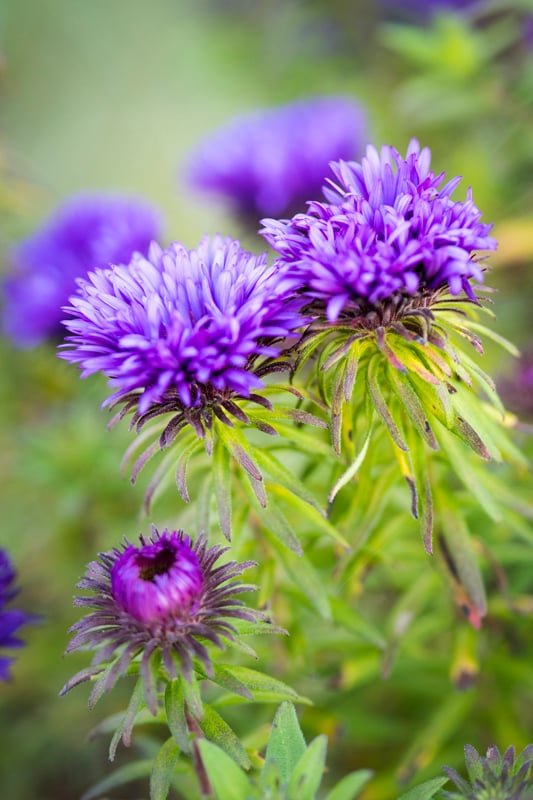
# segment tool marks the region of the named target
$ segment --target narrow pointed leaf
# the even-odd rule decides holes
[[[356,800],[359,793],[369,781],[373,774],[370,770],[359,770],[346,776],[326,795],[325,800]]]
[[[265,765],[261,779],[261,783],[264,787],[268,774],[273,768],[280,778],[282,785],[287,784],[293,771],[306,749],[306,744],[297,718],[295,709],[292,703],[284,702],[278,709],[274,718],[265,756]]]
[[[201,758],[217,800],[249,800],[249,782],[245,773],[235,762],[232,758],[211,742],[204,739],[199,739],[198,746]]]
[[[327,748],[327,739],[326,735],[320,735],[310,743],[293,770],[289,780],[286,792],[286,800],[314,800],[321,783],[324,771]]]
[[[420,785],[401,795],[397,800],[431,800],[436,797],[436,792],[448,781],[448,777],[440,777],[428,781]]]
[[[214,709],[208,705],[204,705],[204,716],[201,725],[202,730],[208,740],[212,741],[217,745],[240,766],[245,769],[250,769],[251,763],[247,753],[240,741],[232,729]]]
[[[117,769],[83,794],[81,800],[95,800],[98,798],[104,797],[112,790],[122,786],[132,781],[148,777],[151,773],[152,769],[152,759],[143,759],[124,766]]]
[[[166,800],[169,792],[173,774],[180,755],[180,750],[173,738],[169,738],[159,751],[154,760],[150,780],[150,800]]]

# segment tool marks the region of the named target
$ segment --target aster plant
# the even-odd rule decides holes
[[[533,745],[529,745],[517,757],[512,746],[502,755],[496,746],[489,747],[485,756],[481,756],[473,746],[465,745],[465,759],[469,781],[462,778],[453,768],[445,767],[444,771],[455,785],[455,790],[442,792],[439,796],[444,800],[530,800],[533,796],[533,783],[531,777],[531,771],[533,764]]]
[[[86,276],[89,270],[113,263],[128,263],[134,252],[146,253],[151,242],[159,239],[161,232],[161,217],[157,209],[145,200],[125,195],[87,193],[70,197],[31,235],[17,244],[11,252],[12,272],[3,283],[3,329],[18,347],[32,347],[48,339],[58,338],[65,333],[61,323],[63,315],[62,307],[76,287],[76,280]]]
[[[30,622],[35,621],[36,617],[21,610],[6,607],[19,591],[15,586],[16,573],[6,550],[0,549],[0,649],[3,650],[23,647],[24,643],[17,634],[22,627]],[[7,681],[11,678],[10,667],[14,659],[1,653],[0,658],[0,681]]]
[[[265,376],[286,371],[292,366],[283,353],[295,331],[307,321],[299,312],[303,301],[292,292],[293,283],[276,267],[268,265],[266,255],[255,256],[241,249],[237,241],[219,235],[202,239],[198,248],[190,250],[176,242],[165,251],[153,243],[146,258],[136,253],[130,264],[93,271],[80,285],[66,310],[72,316],[63,322],[70,333],[60,357],[80,365],[83,377],[102,371],[116,390],[104,403],[112,408],[122,406],[115,420],[132,413],[131,425],[141,435],[126,455],[138,454],[133,467],[133,481],[146,462],[160,449],[169,448],[180,434],[180,451],[168,453],[147,490],[146,507],[168,469],[175,468],[178,488],[184,500],[189,500],[186,471],[190,457],[204,448],[214,458],[215,490],[222,529],[229,538],[231,527],[230,459],[245,473],[261,506],[267,503],[261,466],[265,466],[296,493],[315,506],[312,497],[273,456],[269,457],[247,441],[242,429],[253,427],[268,435],[276,435],[290,419],[324,428],[326,423],[309,412],[278,404],[274,409],[268,393],[279,392],[279,386],[265,386]],[[301,391],[282,386],[293,400],[303,397]],[[156,439],[143,451],[144,444],[157,433]]]
[[[195,189],[223,198],[239,216],[255,223],[263,215],[286,215],[305,208],[305,203],[319,192],[331,160],[356,158],[362,152],[366,134],[366,115],[361,106],[350,98],[341,96],[325,96],[308,98],[278,107],[242,115],[205,139],[191,156],[188,171],[188,181]]]
[[[502,431],[505,413],[492,381],[464,347],[464,342],[482,354],[481,334],[497,340],[515,354],[517,350],[480,321],[489,313],[482,285],[484,253],[497,247],[468,190],[465,202],[451,199],[461,179],[457,177],[444,184],[444,173],[436,175],[430,168],[430,151],[412,140],[404,157],[393,147],[369,148],[361,163],[341,162],[332,165],[334,177],[324,189],[325,202],[312,201],[307,212],[285,220],[264,219],[263,235],[278,253],[277,265],[294,279],[299,296],[307,301],[302,312],[314,318],[297,346],[299,370],[314,355],[316,368],[310,376],[330,409],[334,451],[345,451],[350,465],[333,488],[330,499],[356,474],[371,445],[385,428],[401,471],[411,488],[413,513],[421,519],[426,549],[431,550],[433,514],[428,454],[437,450],[470,487],[469,470],[462,469],[463,444],[486,460],[520,456]],[[472,388],[481,388],[486,401],[480,401]]]
[[[66,653],[82,649],[94,651],[92,666],[79,672],[61,689],[63,695],[82,682],[93,681],[89,704],[91,708],[104,693],[110,691],[122,675],[131,674],[139,676],[129,707],[111,744],[110,756],[113,760],[119,739],[129,744],[135,719],[144,709],[169,724],[182,750],[190,754],[190,735],[202,735],[202,724],[216,727],[220,718],[215,710],[203,705],[200,689],[201,681],[208,680],[246,700],[254,701],[253,689],[269,692],[276,698],[285,696],[298,700],[298,695],[283,684],[256,671],[213,661],[210,649],[238,646],[250,655],[255,653],[240,637],[260,633],[284,633],[263,614],[244,605],[239,595],[257,589],[253,585],[242,583],[240,577],[254,562],[220,561],[228,549],[215,544],[209,548],[205,535],[200,534],[194,542],[181,531],[158,531],[153,526],[150,538],[141,535],[138,547],[127,541],[90,563],[77,587],[91,594],[75,597],[75,606],[92,610],[71,628],[73,635]],[[236,738],[221,721],[221,739],[234,745]]]

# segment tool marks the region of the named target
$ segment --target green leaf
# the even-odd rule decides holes
[[[313,800],[320,786],[324,771],[327,748],[327,739],[326,735],[320,735],[310,743],[296,765],[290,777],[286,792],[286,800]]]
[[[281,486],[274,484],[268,484],[270,494],[284,500],[296,513],[300,517],[306,518],[311,525],[312,530],[319,530],[335,540],[345,548],[351,547],[347,541],[334,525],[331,524],[324,514],[298,497],[289,493]]]
[[[364,641],[371,644],[381,650],[385,650],[387,643],[383,635],[372,625],[359,614],[356,610],[351,608],[344,600],[334,597],[330,597],[329,601],[334,621]]]
[[[401,795],[397,800],[431,800],[435,797],[435,793],[448,781],[448,777],[440,777],[428,781],[410,790],[406,793]]]
[[[495,522],[499,522],[502,517],[501,511],[490,492],[486,488],[482,480],[478,476],[479,465],[473,465],[471,460],[467,458],[467,453],[460,444],[456,436],[436,421],[439,428],[438,436],[442,449],[446,455],[451,469],[456,472],[468,491],[474,495],[482,508]]]
[[[165,707],[167,722],[169,729],[180,748],[185,753],[190,753],[190,748],[189,733],[186,721],[184,705],[183,678],[178,678],[173,680],[167,685],[165,693]]]
[[[278,709],[274,718],[265,756],[265,764],[261,778],[261,786],[266,785],[270,773],[274,771],[279,775],[282,785],[287,784],[294,769],[306,750],[306,744],[299,724],[294,706],[288,702],[284,702]]]
[[[230,670],[228,670],[224,664],[215,664],[213,667],[213,675],[209,679],[214,683],[229,691],[242,697],[248,700],[253,700],[253,696],[249,688],[241,681],[235,677]]]
[[[336,482],[331,490],[328,498],[330,503],[332,502],[339,491],[355,476],[366,456],[372,435],[372,426],[370,423],[368,434],[362,447],[354,461],[350,466],[341,476]]]
[[[301,499],[315,508],[320,512],[321,510],[313,493],[311,493],[303,483],[291,472],[272,454],[265,450],[261,450],[258,448],[253,450],[255,460],[276,482]]]
[[[429,423],[427,411],[422,405],[419,397],[409,379],[409,376],[403,374],[396,370],[392,369],[388,371],[392,379],[392,386],[400,401],[424,440],[431,449],[435,450],[439,449],[438,444]]]
[[[381,366],[381,361],[378,357],[374,357],[369,362],[367,376],[368,389],[373,401],[375,407],[395,444],[403,451],[408,451],[408,447],[394,419],[386,402],[380,385],[378,372]]]
[[[143,704],[144,697],[142,679],[139,679],[136,684],[127,709],[111,740],[109,751],[109,760],[113,761],[115,757],[117,746],[121,738],[127,747],[131,742],[131,734],[135,719]]]
[[[325,800],[354,800],[361,790],[368,782],[371,778],[373,774],[370,770],[359,770],[344,777],[326,796]]]
[[[124,766],[119,768],[99,782],[85,793],[80,800],[94,800],[114,789],[132,781],[147,777],[151,774],[152,768],[152,759],[143,759]]]
[[[201,758],[217,800],[247,800],[249,796],[249,780],[245,773],[230,756],[210,741],[200,738],[197,742]]]
[[[214,485],[219,521],[221,529],[226,539],[231,540],[231,518],[232,514],[231,493],[231,471],[230,456],[228,450],[225,448],[217,437],[215,439],[213,451],[213,471]]]
[[[281,681],[258,671],[237,665],[225,665],[225,669],[234,677],[248,688],[253,696],[254,700],[269,701],[291,700],[295,702],[300,702],[309,703],[307,699],[301,696],[293,689]]]
[[[299,555],[282,548],[277,540],[267,534],[272,547],[278,552],[282,567],[296,587],[303,593],[310,603],[324,619],[331,619],[331,610],[327,593],[323,578],[314,568],[305,554]]]
[[[440,514],[443,535],[448,553],[453,561],[453,568],[457,582],[464,587],[477,615],[481,618],[487,613],[487,605],[485,591],[479,563],[473,550],[469,531],[461,513],[454,513],[450,508],[445,506],[446,500],[444,496],[438,505],[444,506]]]
[[[150,778],[150,800],[166,800],[170,787],[173,773],[179,758],[180,750],[173,738],[169,738],[160,749],[153,762],[153,767]]]
[[[232,729],[218,713],[208,705],[204,705],[204,716],[201,726],[203,732],[207,738],[216,744],[240,766],[245,769],[250,769],[251,763],[247,753],[240,741]]]

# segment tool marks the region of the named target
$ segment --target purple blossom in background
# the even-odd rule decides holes
[[[20,347],[31,347],[50,337],[61,336],[62,308],[76,287],[76,279],[86,276],[89,270],[113,263],[127,263],[134,252],[146,253],[151,242],[159,238],[161,230],[160,216],[156,209],[144,200],[121,195],[82,194],[68,200],[35,232],[16,246],[11,254],[14,271],[4,282],[3,315],[4,332]]]
[[[0,548],[0,649],[9,648],[17,648],[23,646],[24,642],[16,636],[19,629],[36,618],[20,610],[12,609],[6,609],[5,605],[17,594],[18,590],[13,585],[16,577],[16,573],[6,552]],[[5,681],[10,680],[9,668],[14,659],[0,654],[0,680]]]
[[[153,244],[146,258],[136,254],[129,265],[96,271],[80,284],[78,295],[71,297],[71,306],[65,309],[74,317],[63,322],[71,334],[62,357],[81,366],[83,377],[96,372],[103,372],[117,391],[107,402],[117,402],[138,391],[138,407],[141,415],[161,403],[163,411],[171,410],[164,404],[169,401],[173,409],[212,407],[219,397],[227,401],[233,395],[248,397],[263,384],[253,370],[254,361],[260,357],[279,356],[281,341],[303,322],[298,312],[302,302],[291,295],[292,283],[281,276],[277,268],[268,266],[266,255],[256,256],[242,250],[237,241],[217,235],[211,239],[205,236],[197,249],[189,250],[177,242],[165,250]]]
[[[307,214],[298,214],[289,220],[264,219],[263,235],[279,254],[278,265],[289,272],[307,299],[326,307],[328,319],[336,320],[344,309],[359,313],[385,301],[425,294],[444,289],[455,295],[464,291],[474,300],[471,280],[482,281],[483,273],[475,258],[478,251],[495,249],[497,243],[489,235],[492,226],[480,223],[481,214],[474,204],[469,189],[465,202],[451,200],[451,195],[461,179],[456,177],[443,186],[444,174],[435,175],[430,169],[430,151],[412,140],[405,159],[393,147],[383,147],[380,153],[371,146],[361,163],[341,162],[331,165],[337,181],[324,189],[327,202],[312,202]]]
[[[506,407],[511,411],[529,421],[533,420],[533,347],[530,342],[518,361],[514,363],[512,372],[500,378],[497,382],[498,390]]]
[[[461,11],[465,9],[471,9],[482,8],[485,4],[484,0],[380,0],[380,4],[385,8],[397,11],[397,16],[408,17],[419,17],[425,20],[440,12],[447,11]]]
[[[92,609],[89,614],[73,626],[74,635],[66,652],[82,649],[95,649],[92,667],[75,675],[64,688],[63,694],[79,683],[103,672],[93,691],[93,701],[104,691],[110,690],[136,657],[141,656],[140,667],[147,703],[154,714],[157,709],[155,690],[151,677],[150,659],[160,652],[165,670],[171,678],[177,677],[179,669],[189,681],[193,670],[193,658],[199,659],[208,675],[212,675],[211,660],[205,644],[211,643],[218,647],[224,647],[224,640],[233,640],[236,631],[232,621],[236,619],[256,621],[263,617],[260,613],[244,606],[238,595],[256,589],[236,579],[255,562],[216,564],[228,549],[217,545],[208,548],[206,536],[200,535],[194,544],[182,531],[158,533],[154,527],[150,539],[140,538],[140,547],[127,542],[121,547],[99,555],[99,560],[89,564],[85,576],[77,586],[93,594],[75,598],[75,605]]]
[[[286,215],[305,208],[305,203],[318,193],[328,171],[328,165],[331,160],[356,158],[361,154],[366,140],[366,116],[360,105],[347,97],[313,97],[283,106],[241,116],[206,139],[192,156],[189,172],[189,179],[192,186],[226,199],[239,214],[256,220],[265,215]]]

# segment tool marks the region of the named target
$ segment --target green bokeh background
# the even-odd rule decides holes
[[[164,210],[166,242],[177,238],[192,248],[204,233],[239,234],[250,247],[260,250],[263,245],[219,204],[192,194],[182,178],[188,155],[200,137],[241,112],[315,94],[347,94],[359,99],[368,109],[370,138],[377,144],[391,143],[403,151],[412,135],[431,147],[436,170],[463,175],[487,221],[494,221],[502,244],[489,282],[499,288],[497,330],[524,345],[532,335],[531,300],[533,125],[532,121],[533,65],[521,38],[521,11],[473,31],[454,22],[418,35],[419,46],[396,29],[385,29],[379,4],[354,0],[259,0],[255,2],[188,0],[0,0],[0,131],[2,271],[7,271],[9,245],[30,231],[66,196],[84,189],[118,190],[144,195]],[[129,687],[121,686],[89,714],[83,688],[60,700],[57,693],[69,676],[88,662],[82,654],[62,659],[68,628],[79,616],[70,604],[76,580],[96,552],[148,527],[140,515],[144,481],[133,488],[117,473],[121,455],[130,438],[124,427],[105,432],[106,416],[98,407],[105,396],[104,382],[95,378],[81,384],[74,368],[56,359],[52,344],[24,352],[2,339],[0,383],[0,541],[16,562],[23,590],[18,604],[42,615],[42,621],[24,632],[29,646],[19,652],[12,684],[0,686],[0,783],[5,800],[73,800],[107,771],[105,739],[87,743],[88,732],[104,715],[123,708]],[[406,661],[387,685],[374,678],[374,664],[351,655],[346,641],[339,645],[345,691],[340,709],[331,685],[321,696],[324,704],[303,714],[307,732],[331,732],[339,772],[367,766],[384,771],[382,800],[394,785],[394,774],[411,741],[424,734],[427,707],[451,693],[444,705],[451,717],[469,702],[452,692],[445,658],[422,667],[425,651],[411,654],[421,669],[415,677]],[[518,649],[488,654],[484,701],[500,745],[524,745],[533,735],[527,705],[532,706],[531,650],[521,649],[531,631],[531,608],[516,622]],[[421,777],[437,774],[441,764],[459,760],[466,739],[452,721],[422,766]],[[310,694],[321,681],[305,663],[302,630],[317,623],[305,609],[291,649],[293,682],[302,671],[302,689]],[[150,519],[158,526],[185,525],[189,512],[171,495],[158,503]],[[366,605],[376,619],[390,598],[378,586]],[[500,352],[489,348],[486,363],[496,373],[512,369]],[[532,557],[527,549],[512,545],[500,556],[513,564]],[[273,707],[246,717],[243,729],[272,718]],[[125,799],[147,796],[142,784],[136,793],[128,787],[112,796]],[[402,555],[422,563],[417,537]],[[520,572],[517,590],[526,598],[533,588]],[[419,623],[433,629],[428,640],[439,635],[439,624],[426,616]],[[470,719],[468,734],[483,733]],[[372,712],[382,695],[382,716]],[[118,763],[132,757],[121,748]],[[382,579],[393,581],[384,567]]]

